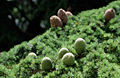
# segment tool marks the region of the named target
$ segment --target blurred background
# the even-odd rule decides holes
[[[114,0],[0,0],[0,52],[3,51],[7,51],[12,47],[17,44],[21,43],[22,41],[26,41],[30,40],[36,36],[43,33],[48,29],[50,28],[49,21],[49,17],[56,14],[59,8],[63,8],[63,9],[71,11],[74,15],[75,15],[82,11],[91,9],[95,9],[106,5],[112,1]]]

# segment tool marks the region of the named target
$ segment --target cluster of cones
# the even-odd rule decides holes
[[[68,20],[68,16],[73,16],[73,14],[71,12],[67,11],[65,11],[65,10],[61,8],[61,9],[58,10],[57,15],[58,16],[55,15],[51,16],[50,19],[50,23],[52,27],[62,27],[66,24]]]
[[[68,16],[73,16],[73,14],[71,12],[67,11],[65,11],[65,10],[61,8],[61,9],[58,10],[57,15],[54,15],[50,17],[50,23],[52,27],[62,27],[66,24],[68,20]],[[111,8],[111,9],[106,10],[105,15],[104,13],[105,23],[108,23],[113,17],[114,19],[116,12],[115,14],[115,10]]]

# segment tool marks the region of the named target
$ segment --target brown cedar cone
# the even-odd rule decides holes
[[[115,10],[111,8],[111,9],[106,10],[105,15],[104,13],[105,21],[105,22],[109,22],[111,19],[115,17]]]
[[[74,15],[70,12],[68,11],[66,12],[67,16],[72,16]]]
[[[50,17],[50,23],[52,27],[59,27],[57,26],[62,27],[63,25],[63,24],[61,20],[58,16],[54,15]]]
[[[58,17],[61,17],[59,18],[63,21],[62,22],[66,24],[68,20],[67,15],[65,11],[66,10],[60,9],[59,9],[57,13]]]

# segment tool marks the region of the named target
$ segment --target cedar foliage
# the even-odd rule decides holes
[[[35,78],[43,77],[48,78],[52,78],[56,77],[61,78],[75,77],[82,78],[119,78],[120,76],[120,25],[120,1],[115,1],[111,3],[108,6],[97,9],[90,10],[81,12],[76,16],[69,17],[69,20],[65,27],[61,28],[51,28],[44,33],[44,34],[40,35],[29,41],[22,42],[21,44],[17,45],[12,48],[7,52],[2,52],[0,55],[0,77],[15,78],[13,77],[26,78],[30,78],[28,77]],[[76,62],[75,60],[75,65],[69,67],[62,64],[61,60],[55,59],[58,55],[59,50],[63,47],[64,47],[68,48],[70,52],[72,52],[75,56]],[[76,52],[75,53],[74,44],[75,40],[80,37],[84,39],[85,39],[87,45],[86,46],[86,50],[78,56]],[[50,57],[53,62],[53,68],[49,72],[45,72],[41,70],[41,64],[42,58],[45,56]],[[104,13],[108,8],[114,8],[116,12],[116,17],[112,19],[108,22],[110,23],[105,24]],[[32,58],[26,57],[30,52],[34,52],[37,54],[37,58]]]

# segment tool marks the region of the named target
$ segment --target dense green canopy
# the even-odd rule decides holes
[[[40,35],[29,41],[22,42],[21,44],[17,45],[9,50],[8,52],[2,52],[0,55],[0,77],[15,78],[13,77],[26,78],[30,78],[28,77],[35,78],[45,77],[48,78],[56,78],[54,77],[63,78],[77,78],[75,77],[82,78],[119,78],[120,76],[120,21],[120,1],[114,1],[107,6],[102,8],[85,11],[82,12],[75,16],[70,17],[68,23],[62,28],[49,28],[44,34]],[[72,52],[75,56],[75,64],[72,66],[65,66],[62,62],[62,61],[57,59],[58,54],[59,50],[63,47],[64,47],[68,48],[70,52]],[[78,55],[77,54],[74,48],[74,43],[77,38],[83,38],[86,42],[86,49],[85,51]],[[41,62],[43,57],[46,57],[44,56],[51,58],[53,66],[52,70],[48,72],[44,72],[41,68]],[[116,17],[112,19],[108,22],[110,23],[105,24],[104,13],[108,8],[113,8],[116,12]],[[37,56],[37,58],[30,58],[26,56],[31,52],[35,52]]]

